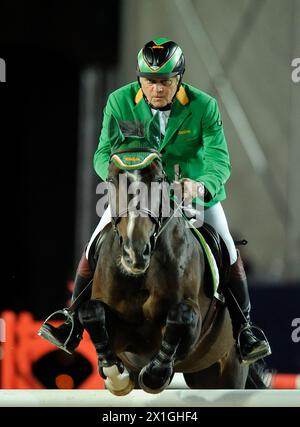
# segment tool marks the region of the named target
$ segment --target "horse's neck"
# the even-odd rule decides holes
[[[189,245],[192,236],[191,235],[189,228],[186,227],[186,223],[184,219],[180,217],[175,217],[168,223],[158,242],[160,243],[158,245],[160,252],[163,252],[165,256],[172,258],[183,251],[187,254],[187,247],[189,246],[191,250],[191,245]]]

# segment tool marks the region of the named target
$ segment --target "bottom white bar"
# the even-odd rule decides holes
[[[295,406],[300,407],[300,390],[166,390],[159,394],[154,395],[148,394],[140,390],[134,390],[126,396],[120,397],[115,396],[106,390],[0,390],[0,406],[5,407],[81,407],[180,407],[259,407],[267,406],[275,407],[286,407]]]

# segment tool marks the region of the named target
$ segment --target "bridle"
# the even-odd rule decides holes
[[[161,216],[157,217],[151,210],[144,208],[140,208],[138,212],[143,213],[148,217],[149,217],[155,226],[155,229],[153,233],[150,238],[151,248],[151,255],[155,249],[158,236],[160,233],[160,229],[161,231],[163,221]],[[123,239],[119,232],[118,225],[118,224],[121,220],[122,217],[126,216],[131,212],[136,212],[132,209],[125,209],[116,216],[112,218],[112,224],[114,232],[115,232],[119,239],[121,245]]]
[[[141,207],[138,209],[139,213],[143,214],[151,220],[155,227],[154,231],[150,238],[151,250],[151,255],[155,249],[158,236],[160,235],[162,231],[165,227],[164,225],[167,221],[168,224],[170,217],[166,222],[162,216],[162,203],[163,193],[161,190],[160,195],[159,214],[147,208]],[[136,210],[132,208],[126,208],[111,218],[112,222],[113,229],[119,239],[120,244],[122,244],[122,237],[119,232],[118,225],[122,217],[128,216],[132,212],[136,212]],[[122,153],[135,152],[146,152],[158,154],[160,160],[161,154],[156,150],[151,148],[143,147],[141,148],[128,148],[123,150],[119,150],[113,153],[111,157],[116,154]],[[160,183],[168,182],[168,179],[164,171],[162,169],[162,175],[159,180]],[[109,189],[108,191],[109,200],[111,200]]]

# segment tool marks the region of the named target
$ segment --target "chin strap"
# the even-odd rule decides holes
[[[150,103],[146,100],[151,109],[153,109],[161,111],[170,111],[172,107],[173,102],[170,103],[163,107],[157,108],[159,107],[155,107]]]

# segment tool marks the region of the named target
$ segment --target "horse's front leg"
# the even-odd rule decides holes
[[[133,389],[134,385],[130,379],[129,374],[122,362],[111,349],[108,335],[106,327],[106,307],[101,301],[95,300],[90,300],[84,304],[79,310],[79,318],[84,327],[88,332],[95,347],[98,357],[98,364],[100,376],[104,379],[106,388],[116,395],[126,395]]]
[[[159,352],[141,371],[139,375],[139,384],[142,389],[151,393],[158,393],[165,389],[169,384],[173,374],[173,368],[175,359],[183,359],[190,351],[198,336],[200,329],[199,323],[200,319],[199,312],[193,306],[186,302],[181,302],[172,307],[168,313],[165,330]]]

